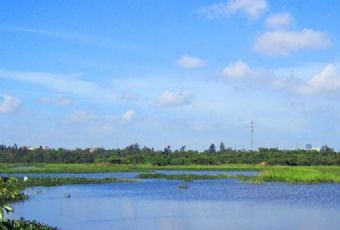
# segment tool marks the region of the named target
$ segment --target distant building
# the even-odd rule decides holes
[[[100,149],[101,148],[96,147],[95,148],[91,148],[90,151],[90,153],[93,153]]]
[[[327,145],[323,145],[321,148],[321,151],[324,152],[333,152],[334,150]]]
[[[36,148],[31,146],[27,146],[27,149],[30,150],[35,150]]]
[[[319,147],[312,147],[311,150],[312,151],[320,152],[321,150],[321,148]]]
[[[50,150],[50,147],[49,147],[45,145],[41,147],[43,148],[41,149],[46,150]]]
[[[312,147],[313,148],[311,144],[306,144],[306,149],[307,151],[311,151]]]

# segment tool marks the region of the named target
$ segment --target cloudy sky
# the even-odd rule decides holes
[[[340,150],[340,26],[340,2],[331,0],[315,1],[284,0],[235,0],[219,1],[215,0],[115,1],[106,0],[98,1],[0,1],[0,142],[4,144],[33,145],[48,145],[52,147],[122,147],[132,143],[162,148],[168,144],[176,148],[184,145],[192,149],[205,149],[212,143],[224,142],[226,146],[236,148],[249,148],[250,122],[255,121],[255,147],[302,148],[308,143],[318,146],[325,144]]]

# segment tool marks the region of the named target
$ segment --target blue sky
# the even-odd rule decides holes
[[[122,147],[135,142],[160,149],[170,144],[174,149],[184,145],[192,149],[205,149],[212,143],[219,144],[222,140],[228,147],[249,149],[250,121],[255,121],[255,147],[303,148],[307,142],[317,147],[326,144],[340,150],[340,132],[340,51],[339,2],[330,0],[309,2],[294,0],[234,0],[218,1],[214,0],[160,1],[4,1],[0,1],[0,129],[0,143],[9,144],[74,148],[79,147]]]

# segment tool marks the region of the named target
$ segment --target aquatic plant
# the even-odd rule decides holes
[[[5,220],[5,213],[13,212],[13,208],[9,205],[7,204],[13,201],[25,199],[26,197],[21,191],[19,184],[20,184],[19,180],[16,178],[1,178],[0,176],[0,222]]]
[[[170,174],[154,173],[145,173],[137,175],[137,178],[146,179],[158,179],[177,180],[181,180],[189,182],[195,180],[203,180],[222,179],[227,179],[237,177],[235,176],[223,174],[215,175],[207,175],[187,174],[174,174],[168,175]]]
[[[282,167],[272,168],[265,170],[259,174],[253,177],[243,178],[253,183],[274,182],[299,183],[306,183],[310,184],[315,183],[340,183],[340,171],[339,167],[334,167],[331,166],[327,167]]]
[[[48,226],[48,225],[43,224],[36,221],[30,221],[22,219],[18,220],[8,220],[0,222],[0,230],[58,230],[57,228]]]
[[[179,187],[176,188],[183,189],[188,189],[189,187],[187,183],[183,183],[177,186]]]

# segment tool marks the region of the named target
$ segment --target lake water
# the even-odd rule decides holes
[[[26,191],[31,196],[30,200],[20,203],[14,204],[15,212],[14,218],[24,217],[28,219],[34,219],[67,230],[119,230],[220,230],[227,229],[234,230],[238,229],[243,230],[336,230],[340,229],[340,184],[302,185],[290,185],[282,183],[268,183],[260,185],[241,183],[235,179],[213,180],[201,180],[188,183],[188,189],[181,189],[177,187],[183,183],[178,181],[151,179],[133,183],[117,183],[93,185],[76,185],[45,188],[34,188]],[[205,172],[200,171],[201,174],[214,173],[210,171]],[[85,174],[90,177],[95,177],[94,174]],[[72,196],[66,199],[67,194]]]

